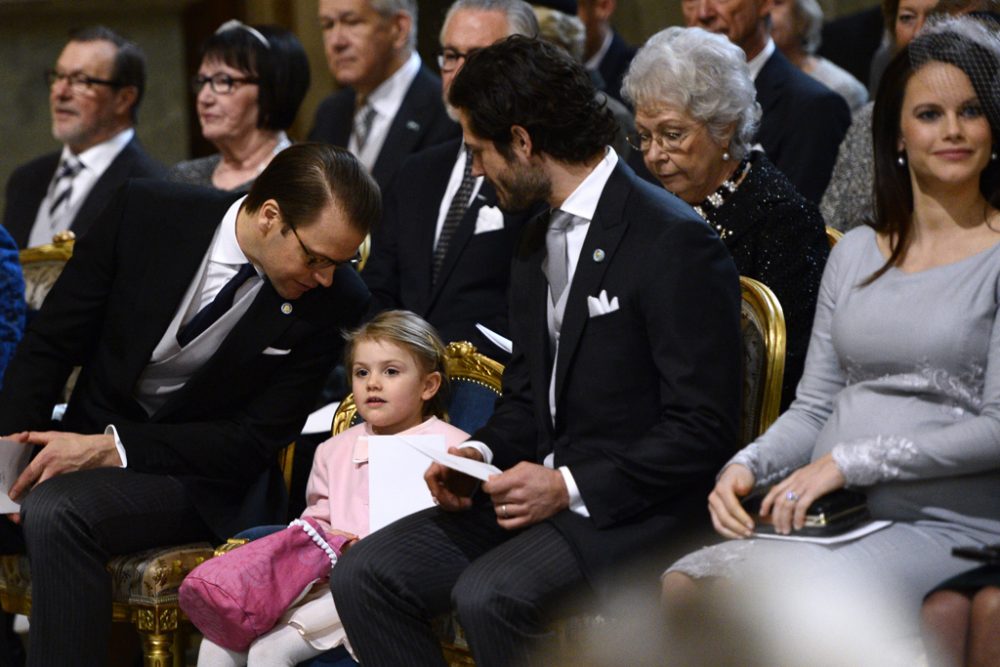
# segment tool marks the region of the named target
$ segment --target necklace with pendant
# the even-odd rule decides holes
[[[709,220],[710,213],[721,208],[725,202],[738,188],[750,166],[749,159],[745,156],[740,162],[733,174],[726,180],[700,204],[693,206],[694,211],[714,228],[722,240],[726,238],[733,233],[720,224],[714,223]]]

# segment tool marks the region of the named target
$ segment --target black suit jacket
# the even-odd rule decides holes
[[[2,222],[21,249],[26,247],[41,203],[45,196],[59,163],[61,150],[40,157],[17,168],[10,176],[6,190],[6,205]],[[118,155],[96,182],[81,206],[70,227],[78,238],[84,235],[124,182],[130,178],[164,178],[167,170],[145,152],[137,138],[133,138]]]
[[[577,551],[589,577],[674,536],[680,524],[705,517],[705,498],[720,467],[737,449],[740,390],[739,275],[722,241],[689,207],[663,189],[642,181],[620,161],[604,190],[588,232],[571,286],[561,332],[556,378],[556,422],[553,427],[549,408],[550,354],[546,321],[547,282],[542,270],[547,219],[544,214],[527,224],[512,266],[510,320],[514,346],[511,362],[505,369],[503,395],[491,420],[472,437],[487,443],[494,452],[494,464],[505,470],[522,460],[540,463],[552,451],[556,466],[569,466],[591,518],[565,510],[550,519]],[[604,292],[619,301],[618,311],[590,318],[586,299]]]
[[[404,308],[416,312],[436,327],[445,341],[470,340],[486,355],[505,361],[509,357],[479,333],[474,324],[480,323],[508,337],[507,312],[510,265],[516,241],[527,215],[503,213],[503,228],[475,233],[479,213],[485,207],[497,207],[497,199],[493,187],[486,180],[467,210],[449,245],[437,283],[431,281],[435,234],[439,210],[462,142],[456,140],[429,149],[406,159],[385,195],[382,221],[373,235],[372,252],[362,276],[372,293],[371,314],[392,308]]]
[[[621,92],[623,78],[637,50],[627,44],[617,32],[613,31],[611,45],[597,68],[603,80],[605,92],[620,101],[624,102]]]
[[[757,137],[770,161],[788,177],[799,193],[815,203],[819,202],[830,179],[838,148],[850,124],[851,118],[850,111],[844,99],[791,64],[777,49],[767,61],[755,80],[757,99],[762,108],[762,118]]]
[[[881,5],[874,6],[827,22],[823,25],[819,55],[828,59],[846,70],[869,88],[872,61],[881,44],[884,30],[884,22]]]
[[[426,148],[460,136],[461,128],[446,113],[442,99],[441,81],[423,64],[405,96],[403,102],[391,124],[381,151],[372,169],[372,175],[383,190],[387,187],[405,157]],[[352,131],[356,100],[354,89],[347,87],[325,98],[317,110],[313,128],[309,135],[309,140],[323,142],[346,148]]]
[[[177,184],[139,180],[127,184],[83,239],[28,330],[7,371],[0,403],[0,434],[48,428],[51,410],[73,366],[83,366],[60,428],[80,433],[101,433],[109,423],[115,425],[128,455],[129,470],[175,476],[184,483],[206,523],[221,537],[268,519],[260,502],[282,503],[280,484],[265,500],[250,492],[276,465],[278,451],[296,437],[328,372],[339,357],[343,343],[338,331],[356,325],[367,306],[368,292],[352,267],[338,268],[331,288],[314,288],[282,311],[283,300],[266,281],[253,303],[209,361],[157,411],[149,416],[133,397],[134,387],[196,274],[222,217],[237,195]],[[268,347],[291,351],[285,355],[264,354]]]

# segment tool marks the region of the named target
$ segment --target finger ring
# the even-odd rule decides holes
[[[503,519],[508,519],[507,505],[506,504],[502,504],[500,510],[501,508],[501,515]]]
[[[794,502],[798,501],[800,496],[796,492],[789,490],[785,495],[786,500],[794,503]]]

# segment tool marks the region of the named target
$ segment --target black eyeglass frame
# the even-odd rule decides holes
[[[44,71],[43,78],[46,83],[50,88],[56,84],[59,80],[64,80],[71,89],[79,91],[90,91],[94,85],[102,85],[114,88],[121,88],[125,85],[119,80],[100,79],[102,78],[92,77],[81,72],[76,72],[69,74],[61,73],[54,69],[50,68]]]
[[[294,226],[286,221],[285,223],[296,239],[306,257],[306,264],[310,269],[321,270],[331,267],[339,267],[345,265],[349,265],[356,268],[361,262],[361,256],[360,249],[356,252],[354,256],[346,260],[335,260],[325,256],[315,253],[309,249],[298,234]]]
[[[444,48],[436,54],[436,60],[440,71],[445,72],[449,72],[453,71],[459,67],[460,61],[464,60],[480,49],[471,49],[464,53],[451,48]],[[449,58],[454,64],[449,67],[444,66]]]
[[[194,94],[198,95],[206,83],[209,84],[210,88],[214,94],[221,95],[231,95],[238,87],[238,85],[254,85],[259,84],[260,80],[258,77],[233,77],[225,73],[217,73],[210,76],[206,76],[196,75],[192,77],[190,83]]]

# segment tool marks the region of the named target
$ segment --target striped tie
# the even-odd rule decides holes
[[[369,136],[376,113],[375,108],[369,104],[366,104],[355,114],[354,131],[357,147],[359,153],[363,150]]]
[[[58,209],[65,204],[68,205],[72,192],[73,179],[82,170],[83,166],[79,160],[71,156],[69,156],[62,161],[53,183],[53,192],[56,193],[49,208],[49,214],[52,218]]]
[[[466,146],[465,150],[465,166],[461,183],[449,206],[433,255],[432,274],[432,284],[436,282],[451,240],[466,212],[475,182],[472,172],[472,159],[471,152]]]

